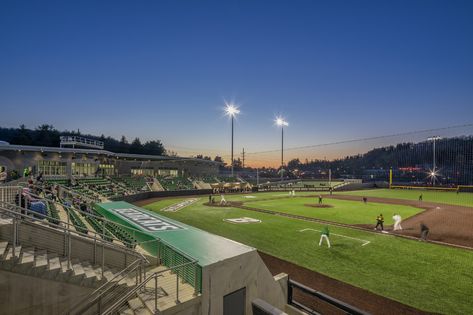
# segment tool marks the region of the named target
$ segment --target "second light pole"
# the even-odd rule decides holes
[[[290,124],[281,117],[277,117],[275,121],[277,126],[281,127],[281,182],[283,181],[284,171],[284,127],[289,125]]]

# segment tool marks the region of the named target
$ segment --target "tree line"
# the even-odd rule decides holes
[[[390,169],[399,170],[415,168],[420,172],[424,172],[433,169],[433,161],[434,157],[433,144],[430,140],[417,143],[400,143],[396,145],[375,148],[363,154],[352,155],[330,161],[324,160],[313,160],[302,162],[298,159],[294,159],[288,162],[288,169],[292,171],[296,170],[306,172],[316,172],[331,170],[334,177],[342,177],[347,175],[356,176],[361,176],[370,170]],[[473,175],[473,136],[462,136],[464,137],[445,138],[437,141],[435,150],[436,168],[442,176],[447,176],[462,182],[471,182]]]
[[[8,142],[11,144],[22,145],[42,146],[47,147],[60,147],[60,136],[81,136],[90,139],[104,142],[104,149],[112,152],[119,153],[141,154],[150,155],[166,155],[167,151],[160,140],[152,140],[142,143],[140,139],[135,137],[130,143],[124,135],[120,140],[104,135],[99,136],[87,134],[82,134],[80,130],[74,131],[59,131],[51,125],[43,124],[33,129],[29,129],[22,125],[18,128],[6,128],[0,127],[0,140]]]

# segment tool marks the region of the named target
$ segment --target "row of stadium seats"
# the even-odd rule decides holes
[[[71,222],[77,231],[86,234],[88,233],[88,228],[79,216],[77,212],[73,210],[71,204],[68,202],[63,201],[64,209],[66,212]]]
[[[54,203],[50,201],[47,203],[49,222],[54,224],[58,224],[60,220],[59,213]]]
[[[143,191],[149,191],[147,184],[146,178],[141,176],[136,176],[134,177],[113,177],[113,180],[118,183],[130,190],[138,192]]]
[[[189,190],[193,189],[193,185],[191,181],[187,178],[181,177],[177,177],[169,178],[159,177],[158,179],[161,184],[163,188],[169,191],[184,190]]]

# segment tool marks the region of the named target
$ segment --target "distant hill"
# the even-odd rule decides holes
[[[375,170],[389,170],[391,167],[399,173],[415,173],[422,174],[419,178],[424,178],[427,171],[432,168],[433,160],[433,147],[432,142],[425,141],[417,143],[401,143],[394,146],[390,146],[375,148],[363,154],[349,156],[331,161],[321,160],[314,160],[303,163],[296,159],[289,161],[288,166],[291,171],[297,170],[305,172],[310,172],[315,174],[326,173],[330,168],[334,177],[354,176],[360,178],[370,172],[376,174]],[[441,176],[445,178],[445,182],[454,182],[464,184],[473,184],[473,136],[463,136],[465,137],[445,138],[437,141],[436,146],[436,164]],[[406,171],[403,169],[418,169],[415,171]]]

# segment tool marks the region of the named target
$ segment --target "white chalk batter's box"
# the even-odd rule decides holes
[[[240,218],[236,218],[228,219],[224,219],[224,221],[231,223],[238,224],[242,224],[257,223],[261,223],[261,220],[247,217],[244,217]]]
[[[159,211],[170,212],[175,212],[181,209],[194,203],[200,199],[197,198],[190,198],[192,199],[187,199],[183,201],[176,204],[171,205],[164,208]]]

